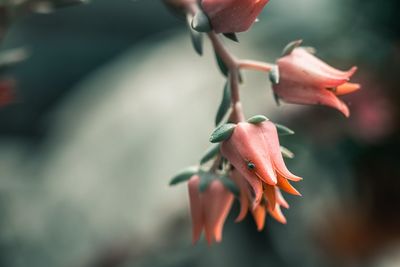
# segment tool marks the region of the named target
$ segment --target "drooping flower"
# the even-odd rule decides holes
[[[207,15],[213,28],[216,33],[226,33],[243,32],[248,30],[252,25],[269,0],[202,0],[201,5],[204,11]]]
[[[281,211],[281,207],[288,209],[289,205],[283,197],[280,190],[277,186],[268,186],[265,190],[262,198],[259,204],[256,204],[256,206],[252,206],[252,202],[253,196],[250,188],[247,182],[241,175],[237,170],[233,170],[231,176],[232,179],[240,189],[240,212],[237,218],[236,217],[236,222],[239,222],[243,220],[247,214],[248,210],[250,210],[256,223],[258,231],[261,231],[264,227],[267,213],[271,215],[274,219],[281,223],[286,224],[286,219]]]
[[[347,71],[341,71],[330,66],[316,57],[303,47],[297,47],[291,52],[277,60],[277,65],[279,69],[279,74],[280,78],[278,83],[273,85],[273,89],[276,95],[284,101],[290,103],[314,105],[325,105],[341,111],[347,118],[350,113],[346,104],[337,97],[338,96],[351,93],[360,89],[360,85],[355,83],[350,83],[349,81],[352,75],[356,72],[357,68],[353,67]]]
[[[212,181],[204,192],[199,192],[200,176],[195,175],[189,180],[188,185],[192,223],[192,238],[194,244],[199,238],[204,228],[206,241],[211,245],[214,241],[219,243],[222,239],[222,232],[224,223],[233,203],[234,197],[232,193],[227,189],[225,187],[220,180],[216,179]]]
[[[303,179],[291,173],[287,168],[282,157],[276,125],[269,121],[264,121],[256,124],[245,122],[241,122],[237,124],[230,138],[221,143],[221,153],[234,167],[241,176],[244,177],[252,189],[254,195],[254,199],[253,207],[257,206],[262,200],[263,194],[275,186],[291,194],[301,195],[287,180],[298,181]]]

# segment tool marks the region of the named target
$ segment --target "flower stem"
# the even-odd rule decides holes
[[[255,70],[265,72],[269,72],[272,68],[272,64],[267,63],[258,61],[250,60],[240,60],[238,59],[226,49],[220,38],[215,32],[212,31],[207,34],[211,42],[214,51],[223,62],[228,70],[228,76],[230,84],[231,94],[231,105],[232,109],[231,113],[229,117],[229,121],[235,123],[246,120],[245,118],[240,100],[240,95],[239,91],[240,85],[240,72],[239,72],[241,68]],[[181,0],[181,4],[186,7],[186,11],[194,16],[199,9],[200,8],[197,2],[189,0]]]
[[[239,63],[239,68],[255,70],[263,72],[269,72],[273,67],[273,65],[265,62],[256,61],[252,60],[240,60]]]

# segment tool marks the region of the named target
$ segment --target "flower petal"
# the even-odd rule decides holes
[[[280,98],[286,102],[290,103],[312,105],[323,105],[331,107],[336,109],[340,111],[347,117],[349,117],[350,113],[348,108],[346,104],[336,97],[334,93],[325,89],[305,85],[295,82],[286,80],[282,80],[278,85],[274,85],[273,89]]]
[[[289,204],[287,202],[283,197],[281,192],[277,186],[275,186],[276,195],[277,203],[281,206],[287,209],[289,208]]]
[[[281,58],[277,60],[277,64],[280,72],[281,80],[288,79],[302,84],[314,86],[322,88],[332,87],[336,87],[348,81],[350,77],[347,75],[338,75],[331,72],[327,72],[325,68],[321,68],[317,63],[316,65],[314,61],[320,59],[309,60],[315,56],[310,55],[310,57],[305,57],[297,55],[298,49],[295,49],[294,53],[287,56]],[[304,51],[303,49],[300,50]]]
[[[242,177],[238,171],[234,170],[233,172],[232,170],[231,177],[232,179],[236,184],[239,188],[240,192],[239,202],[240,200],[240,210],[239,214],[235,220],[235,222],[239,222],[243,220],[246,216],[249,208],[249,200],[251,196],[251,194],[249,190],[249,186],[247,182],[244,177]]]
[[[280,206],[277,204],[276,204],[274,209],[273,210],[269,204],[268,207],[268,212],[274,219],[283,224],[286,224],[287,222],[287,221],[281,210]]]
[[[338,96],[343,95],[349,94],[359,90],[361,88],[360,84],[354,83],[346,83],[337,87],[333,90],[334,94]]]
[[[284,191],[290,194],[294,195],[301,196],[301,195],[283,176],[279,175],[278,176],[278,181],[277,186]]]
[[[203,9],[207,14],[216,33],[227,33],[242,32],[248,30],[254,22],[259,14],[262,10],[269,0],[256,0],[258,1],[250,0],[202,0],[201,4]]]
[[[196,243],[200,237],[204,224],[203,207],[201,199],[201,193],[198,191],[200,179],[198,175],[194,175],[189,181],[188,183],[188,187],[190,203],[190,207],[192,223],[192,239],[193,243]]]
[[[203,199],[203,205],[205,221],[205,225],[206,239],[210,245],[214,240],[219,243],[222,239],[222,234],[223,226],[231,208],[234,198],[233,194],[227,189],[224,186],[219,180],[215,180],[210,183],[208,189],[204,192]]]
[[[287,168],[284,162],[280,146],[278,133],[276,127],[272,122],[267,121],[260,124],[264,138],[264,142],[268,149],[269,154],[276,172],[282,174],[286,178],[293,181],[299,181],[303,179],[295,175],[290,172]]]
[[[261,205],[258,205],[253,211],[252,209],[252,214],[257,226],[257,230],[259,231],[263,230],[265,223],[266,211],[265,206]]]
[[[264,191],[266,198],[268,202],[271,206],[271,207],[275,207],[276,203],[276,199],[275,190],[274,186],[266,185],[265,184],[265,189]]]
[[[355,66],[346,71],[342,71],[335,68],[329,65],[309,52],[303,47],[298,47],[300,48],[296,48],[293,52],[294,56],[301,58],[305,61],[312,65],[316,68],[318,68],[325,72],[331,74],[329,75],[345,78],[350,78],[357,71],[357,67]]]
[[[243,159],[234,146],[229,142],[232,138],[226,142],[221,143],[221,152],[229,161],[235,168],[246,180],[249,184],[254,194],[253,199],[254,197],[254,204],[258,204],[261,200],[263,192],[262,187],[262,183],[254,173],[249,171],[246,164],[245,164]]]

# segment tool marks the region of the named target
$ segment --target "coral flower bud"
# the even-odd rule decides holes
[[[193,243],[197,242],[204,228],[206,238],[208,243],[219,242],[222,240],[222,232],[224,223],[233,203],[234,197],[230,191],[224,187],[220,180],[213,180],[204,192],[199,191],[200,176],[195,175],[189,180],[188,185],[192,223],[192,233]]]
[[[348,83],[352,75],[356,72],[357,68],[353,67],[347,71],[342,71],[335,69],[313,55],[306,49],[301,47],[297,47],[290,53],[277,60],[277,64],[279,68],[280,75],[280,79],[279,83],[273,85],[273,89],[276,95],[284,101],[291,103],[314,105],[325,105],[341,111],[347,118],[350,113],[346,104],[340,100],[337,96],[351,93],[360,89],[360,84]]]
[[[243,32],[248,30],[252,25],[269,0],[202,0],[201,5],[203,9],[209,18],[213,28],[216,33],[226,33]]]

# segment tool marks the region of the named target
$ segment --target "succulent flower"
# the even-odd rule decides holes
[[[254,196],[254,207],[261,202],[264,191],[271,186],[276,186],[289,193],[299,195],[301,194],[287,181],[299,181],[303,179],[291,173],[287,168],[282,157],[278,134],[275,124],[269,121],[265,121],[258,123],[241,122],[237,124],[230,137],[221,143],[221,153],[247,181],[252,189]]]
[[[256,223],[258,231],[260,231],[264,228],[266,215],[267,213],[271,215],[274,219],[286,225],[286,219],[281,211],[281,207],[288,208],[290,207],[283,197],[280,190],[277,186],[266,186],[262,199],[258,205],[251,206],[253,195],[250,188],[248,183],[241,175],[237,170],[233,170],[231,176],[232,180],[236,183],[240,190],[240,213],[236,219],[236,223],[242,221],[250,210]]]
[[[279,81],[273,84],[273,89],[276,95],[284,101],[290,103],[314,105],[325,105],[341,111],[347,118],[350,114],[347,105],[336,96],[339,96],[351,93],[360,89],[360,85],[355,83],[349,83],[351,77],[356,71],[358,67],[353,67],[347,71],[341,71],[330,66],[316,57],[305,48],[301,47],[294,47],[293,49],[284,54],[284,56],[277,60],[277,65],[279,69]],[[295,44],[300,44],[300,41]]]
[[[270,0],[202,0],[201,5],[204,11],[208,17],[212,26],[213,30],[217,33],[226,33],[243,32],[248,30],[253,24],[264,7]]]
[[[192,235],[193,243],[197,242],[204,228],[206,241],[211,245],[214,241],[219,243],[222,239],[222,232],[224,223],[231,208],[234,198],[233,194],[226,188],[220,180],[216,179],[210,182],[206,190],[203,192],[199,191],[200,179],[199,175],[193,175],[188,183],[189,196],[190,200],[190,206],[192,222]]]

